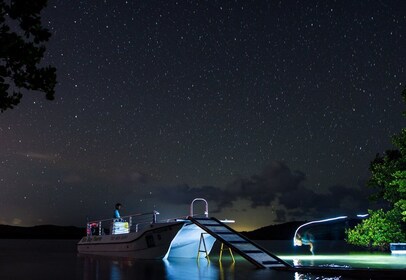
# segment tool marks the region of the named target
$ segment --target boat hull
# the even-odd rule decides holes
[[[78,251],[80,253],[129,257],[143,259],[162,259],[166,254],[172,241],[184,224],[180,222],[175,222],[173,223],[156,223],[152,224],[147,228],[142,231],[123,234],[104,235],[86,236],[81,239],[77,245]]]
[[[198,257],[202,258],[209,254],[216,240],[215,238],[203,230],[194,223],[189,222],[184,224],[181,230],[177,234],[173,240],[167,254],[165,255],[164,259],[173,258],[194,258]]]
[[[406,243],[390,243],[390,249],[392,254],[406,254]]]
[[[84,254],[92,254],[133,258],[138,259],[157,259],[180,258],[202,258],[207,256],[210,252],[216,240],[215,238],[188,220],[168,223],[153,223],[149,227],[138,232],[132,232],[124,234],[101,235],[87,236],[83,237],[77,245],[78,252]]]

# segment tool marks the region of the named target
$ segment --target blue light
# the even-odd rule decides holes
[[[347,216],[341,216],[333,218],[332,218],[320,220],[314,221],[309,222],[302,225],[298,227],[296,231],[295,232],[293,239],[293,245],[296,246],[301,246],[302,243],[297,240],[296,237],[299,230],[301,228],[307,225],[318,223],[320,223],[337,220],[341,219],[345,219],[349,217]]]
[[[370,215],[368,214],[357,214],[357,217],[360,218],[364,218]]]

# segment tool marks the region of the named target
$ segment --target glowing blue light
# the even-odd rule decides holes
[[[320,220],[314,221],[309,222],[302,225],[297,228],[294,235],[293,240],[293,245],[296,246],[301,246],[301,243],[297,242],[296,239],[297,233],[299,230],[301,228],[307,225],[318,223],[321,223],[331,221],[342,219],[345,219],[349,217],[347,216],[341,216],[333,218],[332,218]]]
[[[364,218],[370,215],[368,214],[357,214],[357,217],[362,218]]]

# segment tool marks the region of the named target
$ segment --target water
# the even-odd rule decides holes
[[[330,265],[353,268],[369,268],[392,269],[406,269],[406,255],[395,255],[383,252],[370,252],[351,246],[350,246],[343,241],[317,241],[315,247],[315,255],[312,255],[308,249],[308,246],[298,247],[291,246],[292,241],[259,241],[258,243],[290,264],[306,266],[325,266]]]
[[[335,276],[324,277],[317,275],[275,271],[268,269],[256,269],[251,263],[236,255],[236,263],[233,263],[227,251],[224,251],[222,264],[218,262],[218,246],[210,256],[211,262],[203,259],[198,262],[194,259],[181,259],[165,261],[151,261],[88,255],[81,255],[76,252],[76,240],[4,240],[0,241],[0,279],[5,280],[24,279],[37,280],[56,279],[60,280],[69,279],[94,279],[98,280],[107,279],[123,280],[128,279],[162,279],[175,280],[206,279],[210,280],[215,279],[279,279],[283,280],[312,279],[352,279],[347,277]],[[293,248],[290,241],[263,241],[258,243],[275,253],[289,263],[299,262],[303,265],[347,265],[353,267],[375,267],[406,268],[406,257],[396,257],[389,254],[372,254],[348,252],[343,249],[345,246],[336,247],[338,254],[332,255],[324,252],[313,257],[305,248]],[[323,246],[328,252],[331,242],[327,242]],[[320,252],[324,251],[320,248]]]

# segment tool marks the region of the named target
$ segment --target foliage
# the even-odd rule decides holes
[[[368,182],[368,186],[378,189],[378,193],[373,197],[376,199],[382,198],[394,206],[399,200],[406,199],[405,183],[406,177],[404,172],[406,172],[406,128],[403,128],[398,135],[393,136],[392,142],[396,150],[388,150],[382,155],[378,154],[370,166],[371,177]],[[403,100],[406,104],[406,87],[402,93]],[[402,114],[406,117],[406,111]]]
[[[405,240],[405,234],[402,230],[401,225],[399,222],[400,218],[399,212],[395,210],[388,211],[386,212],[381,209],[375,211],[369,210],[370,217],[364,220],[352,229],[346,230],[347,238],[347,242],[354,245],[365,247],[369,249],[389,250],[389,243],[396,242],[400,242]]]
[[[405,224],[401,222],[406,222],[406,130],[404,127],[399,134],[394,136],[391,140],[396,150],[388,150],[382,155],[377,155],[370,165],[371,177],[368,182],[369,186],[377,189],[377,193],[373,197],[375,200],[382,199],[389,203],[389,211],[386,212],[382,210],[375,211],[369,210],[370,217],[354,228],[347,231],[347,241],[351,244],[363,246],[370,248],[388,249],[389,242],[402,242],[406,241]],[[406,87],[402,93],[403,100],[406,104]],[[406,117],[406,111],[402,114]]]
[[[9,0],[11,1],[0,0],[0,111],[2,112],[7,109],[11,109],[20,102],[22,95],[21,90],[25,89],[44,92],[48,100],[54,100],[54,90],[56,83],[56,69],[50,66],[44,67],[39,66],[46,50],[43,43],[49,40],[51,35],[49,31],[41,26],[41,21],[40,12],[47,5],[47,0]]]
[[[383,156],[377,156],[370,166],[371,176],[368,185],[379,190],[377,194],[373,197],[376,199],[382,198],[388,202],[389,202],[391,208],[399,210],[402,216],[402,220],[406,222],[406,130],[404,127],[400,133],[392,138],[393,145],[398,149],[386,151]],[[406,88],[402,94],[406,102]]]
[[[394,178],[394,179],[390,184],[398,190],[400,198],[396,203],[395,201],[395,207],[401,213],[403,222],[406,222],[406,171],[404,170],[402,171],[398,171],[393,174]]]
[[[393,177],[396,171],[402,170],[402,154],[397,150],[387,150],[383,156],[378,154],[374,160],[370,165],[371,177],[368,182],[369,186],[377,189],[378,191],[374,196],[373,194],[373,199],[377,200],[382,198],[387,201],[392,205],[397,201],[398,194],[395,187],[391,183],[395,178]]]

